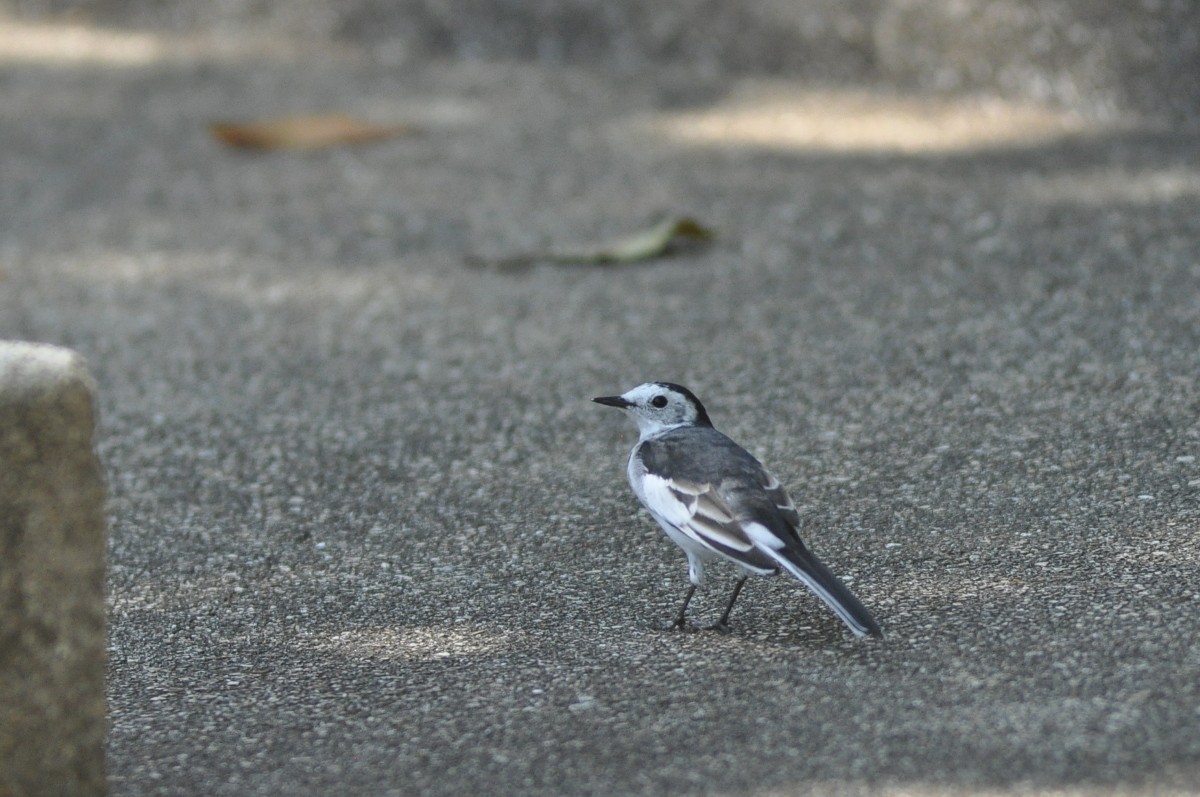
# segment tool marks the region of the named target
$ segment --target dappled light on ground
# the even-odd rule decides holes
[[[1120,166],[1104,166],[1088,170],[1047,175],[1038,179],[1030,188],[1031,197],[1041,202],[1077,204],[1087,206],[1104,206],[1115,202],[1132,205],[1153,205],[1200,197],[1200,169],[1179,167],[1167,169],[1139,169]]]
[[[114,68],[142,67],[178,59],[212,58],[216,59],[258,56],[283,55],[296,49],[280,38],[227,33],[172,36],[156,32],[113,29],[70,20],[59,22],[25,22],[6,18],[0,15],[0,63],[26,63],[47,66],[72,67],[91,64]]]
[[[424,660],[482,655],[516,648],[515,640],[505,634],[474,628],[416,627],[382,627],[357,629],[339,633],[305,643],[325,652],[358,657],[409,660]]]
[[[270,307],[287,304],[301,306],[363,305],[382,297],[390,301],[421,301],[445,295],[445,285],[433,273],[401,273],[385,288],[381,288],[369,272],[331,268],[334,257],[294,263],[290,273],[266,276],[245,265],[254,259],[236,251],[214,251],[209,253],[173,252],[169,258],[155,254],[134,257],[120,252],[107,252],[87,258],[65,258],[43,268],[42,273],[68,278],[90,286],[108,285],[123,286],[180,282],[202,287],[209,294],[241,305]]]
[[[751,147],[795,151],[823,151],[849,153],[945,153],[998,147],[1029,146],[1085,132],[1084,120],[1071,113],[1034,105],[1012,103],[997,99],[948,100],[859,90],[799,90],[782,84],[774,86],[748,86],[713,107],[660,116],[649,120],[647,126],[654,133],[675,142],[694,145]]]

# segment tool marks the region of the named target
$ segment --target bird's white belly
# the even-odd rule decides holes
[[[645,492],[645,469],[641,466],[637,456],[638,447],[636,445],[628,460],[627,475],[632,489],[639,500],[647,509],[671,541],[681,548],[686,555],[689,563],[689,575],[693,583],[699,585],[703,579],[703,563],[720,557],[713,551],[678,529],[654,510]]]
[[[708,548],[698,543],[692,538],[683,533],[653,512],[651,514],[669,538],[687,554],[690,558],[694,557],[706,560],[720,558]]]

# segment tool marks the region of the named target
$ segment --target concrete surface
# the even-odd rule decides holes
[[[870,46],[875,72],[896,83],[944,91],[982,90],[1091,110],[1095,114],[1111,117],[1127,111],[1195,122],[1200,105],[1200,83],[1192,78],[1200,71],[1200,6],[1188,0],[1150,0],[1136,3],[1114,0],[882,0],[875,5]]]
[[[64,348],[0,340],[0,795],[101,795],[105,793],[105,652],[107,648],[104,563],[106,542],[103,481],[94,449],[93,383],[80,356]]]
[[[630,73],[537,60],[408,60],[371,41],[317,44],[268,29],[193,32],[58,20],[76,35],[69,53],[11,45],[0,112],[0,335],[64,343],[86,354],[101,387],[101,451],[112,481],[109,787],[114,795],[451,794],[1190,794],[1200,777],[1199,413],[1200,143],[1194,128],[1126,115],[1104,127],[1080,113],[991,102],[945,102],[874,85],[813,85],[766,74],[705,73],[673,63]],[[851,582],[889,634],[881,644],[856,643],[799,586],[779,580],[749,584],[726,636],[657,632],[686,589],[686,563],[639,510],[622,477],[632,429],[588,400],[652,378],[685,382],[704,399],[716,424],[761,456],[792,488],[820,556]],[[344,151],[254,156],[223,150],[207,136],[209,121],[328,109],[420,123],[426,134]],[[630,232],[663,213],[691,213],[720,232],[713,246],[658,263],[609,268],[539,266],[511,275],[464,268],[466,254],[501,255]],[[719,573],[694,608],[718,612],[733,574]]]

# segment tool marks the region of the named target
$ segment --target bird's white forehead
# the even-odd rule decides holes
[[[677,392],[657,383],[644,383],[626,392],[622,397],[629,401],[639,404],[644,403],[657,395],[663,395],[669,398],[674,398],[680,395]]]

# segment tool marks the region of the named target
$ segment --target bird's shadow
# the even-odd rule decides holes
[[[784,618],[773,617],[769,619],[750,612],[739,621],[736,617],[726,627],[718,628],[703,620],[689,621],[683,628],[673,627],[673,620],[661,618],[641,623],[645,630],[667,640],[674,638],[692,646],[709,642],[716,646],[734,646],[775,650],[822,652],[831,655],[842,655],[848,658],[860,658],[868,652],[887,647],[887,638],[855,638],[834,618],[817,617],[815,611],[810,615],[804,612],[795,612]]]

